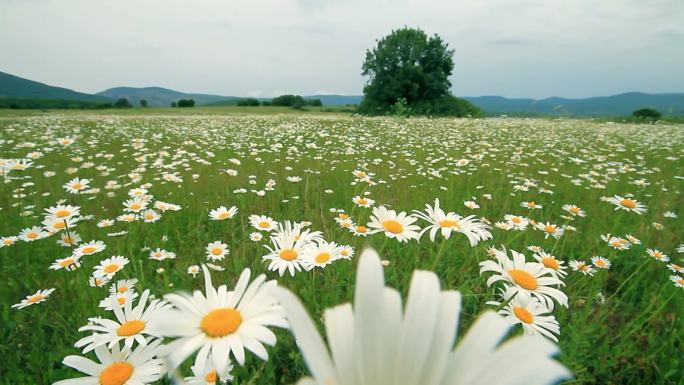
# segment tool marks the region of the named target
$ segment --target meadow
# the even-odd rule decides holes
[[[481,119],[367,118],[352,115],[248,109],[213,112],[221,109],[28,113],[3,113],[0,120],[0,272],[3,283],[0,287],[0,384],[46,384],[83,375],[62,363],[65,356],[83,354],[74,344],[94,332],[80,329],[93,317],[116,319],[111,306],[137,304],[147,290],[158,299],[177,291],[205,290],[202,265],[208,264],[212,282],[234,288],[243,269],[251,268],[253,278],[262,273],[297,294],[321,329],[324,309],[353,300],[357,258],[367,246],[375,248],[383,261],[387,285],[398,289],[405,299],[414,269],[435,271],[443,289],[457,290],[463,295],[459,329],[464,332],[484,310],[499,310],[514,325],[511,334],[530,333],[557,342],[561,352],[557,359],[574,374],[567,384],[683,384],[684,244],[684,125],[671,124],[624,124],[586,120],[494,118]],[[264,361],[248,348],[242,365],[231,356],[233,384],[291,384],[309,373],[292,335],[286,328],[268,326],[277,339]],[[546,302],[528,299],[546,322],[534,322],[537,313],[501,293],[503,288],[533,289],[527,281],[502,273],[511,283],[490,281],[492,263],[517,256],[521,252],[562,294]],[[186,359],[177,371],[183,376],[204,376],[191,371],[192,359]],[[279,243],[287,234],[295,234],[290,247]],[[410,226],[430,229],[418,236]],[[444,215],[435,215],[436,198]],[[285,248],[301,255],[283,254]]]

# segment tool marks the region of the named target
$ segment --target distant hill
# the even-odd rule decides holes
[[[46,84],[26,79],[9,74],[0,72],[0,98],[20,98],[43,99],[75,100],[93,102],[110,102],[113,101],[106,97],[77,92],[67,88],[51,86]]]
[[[655,108],[665,115],[684,116],[684,93],[673,93],[651,94],[636,92],[631,92],[611,96],[574,99],[555,97],[537,100],[531,99],[510,99],[498,96],[463,97],[490,114],[516,114],[571,116],[628,116],[635,110],[646,107]]]
[[[194,93],[186,93],[160,87],[145,87],[141,88],[129,87],[116,87],[97,93],[98,95],[114,99],[125,98],[129,100],[132,104],[137,105],[141,99],[147,100],[149,106],[161,106],[168,107],[172,102],[176,102],[180,99],[193,99],[197,105],[205,105],[227,99],[238,100],[238,97],[224,96]]]

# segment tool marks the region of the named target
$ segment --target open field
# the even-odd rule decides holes
[[[406,298],[413,269],[435,270],[443,288],[462,292],[461,330],[466,330],[485,309],[508,309],[517,335],[527,319],[508,302],[500,306],[486,303],[500,300],[501,282],[486,285],[493,272],[482,271],[479,263],[516,252],[524,253],[527,262],[539,262],[544,275],[563,282],[551,284],[567,296],[567,307],[557,297],[551,314],[560,326],[560,333],[548,332],[561,348],[559,359],[576,376],[568,384],[684,384],[684,321],[684,222],[684,125],[618,125],[581,120],[361,118],[342,114],[298,113],[285,108],[211,108],[47,113],[3,112],[0,118],[0,155],[5,168],[0,194],[0,273],[4,284],[0,288],[0,384],[46,384],[83,375],[61,363],[63,357],[82,353],[73,344],[92,332],[78,331],[91,317],[116,318],[100,305],[120,279],[136,279],[135,287],[118,294],[121,303],[136,303],[146,289],[158,298],[178,290],[204,290],[203,271],[189,272],[209,261],[213,283],[234,287],[243,268],[251,268],[254,277],[261,272],[299,295],[318,324],[325,309],[352,300],[358,256],[366,246],[373,246],[384,260],[386,281]],[[289,331],[271,326],[277,340],[264,361],[248,351],[244,365],[235,364],[232,374],[238,384],[290,384],[309,373]],[[285,221],[311,224],[292,231],[320,231],[323,239],[354,251],[350,258],[333,246],[327,260],[316,259],[311,250],[324,242],[316,237],[292,259],[270,241],[270,219],[250,219],[252,215],[266,216],[284,225]],[[436,198],[444,211],[458,214],[437,222],[434,242],[428,230],[418,239],[398,242],[397,235],[413,236],[405,224],[397,230],[378,217],[378,207],[409,213],[434,206]],[[68,227],[48,216],[46,209],[68,204],[75,213],[55,217],[68,218]],[[30,297],[25,308],[10,308],[39,289],[56,289],[46,298]],[[124,256],[128,263],[109,271],[111,256]],[[222,206],[238,210],[212,219],[209,212]],[[295,272],[270,271],[267,257]],[[82,246],[96,240],[104,243],[105,249],[91,252]],[[192,359],[187,359],[179,370],[189,377]],[[471,220],[479,230],[473,235],[462,224]],[[373,233],[373,216],[385,229]],[[426,229],[430,222],[419,218],[414,224]],[[226,246],[214,253],[215,241]],[[94,282],[93,274],[108,283]],[[466,234],[476,238],[472,247]]]

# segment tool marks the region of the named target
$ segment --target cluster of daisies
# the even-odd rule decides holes
[[[78,330],[89,334],[76,342],[74,346],[82,350],[83,355],[94,353],[99,363],[84,356],[71,355],[64,358],[63,364],[82,372],[88,376],[59,381],[54,384],[71,385],[88,383],[105,385],[148,384],[158,380],[167,373],[178,381],[183,380],[192,385],[213,385],[233,380],[231,373],[234,362],[244,366],[246,351],[264,360],[269,360],[265,347],[276,344],[276,337],[268,327],[288,328],[283,310],[270,293],[276,281],[267,281],[263,274],[251,280],[251,272],[247,268],[241,273],[234,288],[228,289],[225,284],[214,288],[208,268],[204,267],[205,292],[197,291],[191,294],[180,292],[165,295],[163,299],[156,299],[147,289],[139,295],[135,292],[136,280],[122,280],[110,285],[110,295],[104,300],[107,317],[94,317]],[[192,376],[183,378],[176,369],[193,355]]]
[[[391,239],[395,239],[399,242],[407,242],[414,240],[419,242],[423,235],[428,233],[430,241],[435,242],[438,233],[445,239],[449,239],[454,232],[465,236],[473,248],[481,241],[492,239],[491,227],[475,215],[463,216],[450,211],[446,212],[440,206],[440,201],[436,198],[433,205],[426,204],[424,211],[415,210],[411,213],[397,212],[384,206],[372,207],[372,211],[366,223],[355,223],[352,217],[344,212],[344,210],[332,209],[331,211],[339,213],[335,220],[340,227],[347,229],[356,236],[363,237],[380,233]],[[357,206],[370,208],[375,202],[369,198],[357,196],[352,199]],[[421,229],[419,220],[425,222]]]

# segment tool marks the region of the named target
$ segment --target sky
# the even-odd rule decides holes
[[[439,34],[455,52],[451,91],[458,96],[500,95],[510,97],[583,97],[609,95],[629,91],[658,92],[684,92],[684,0],[252,0],[0,0],[0,71],[50,84],[91,93],[118,86],[161,86],[185,92],[211,93],[220,95],[268,97],[286,93],[360,95],[365,81],[360,71],[366,50],[373,47],[377,39],[402,26],[419,27],[430,34]]]

